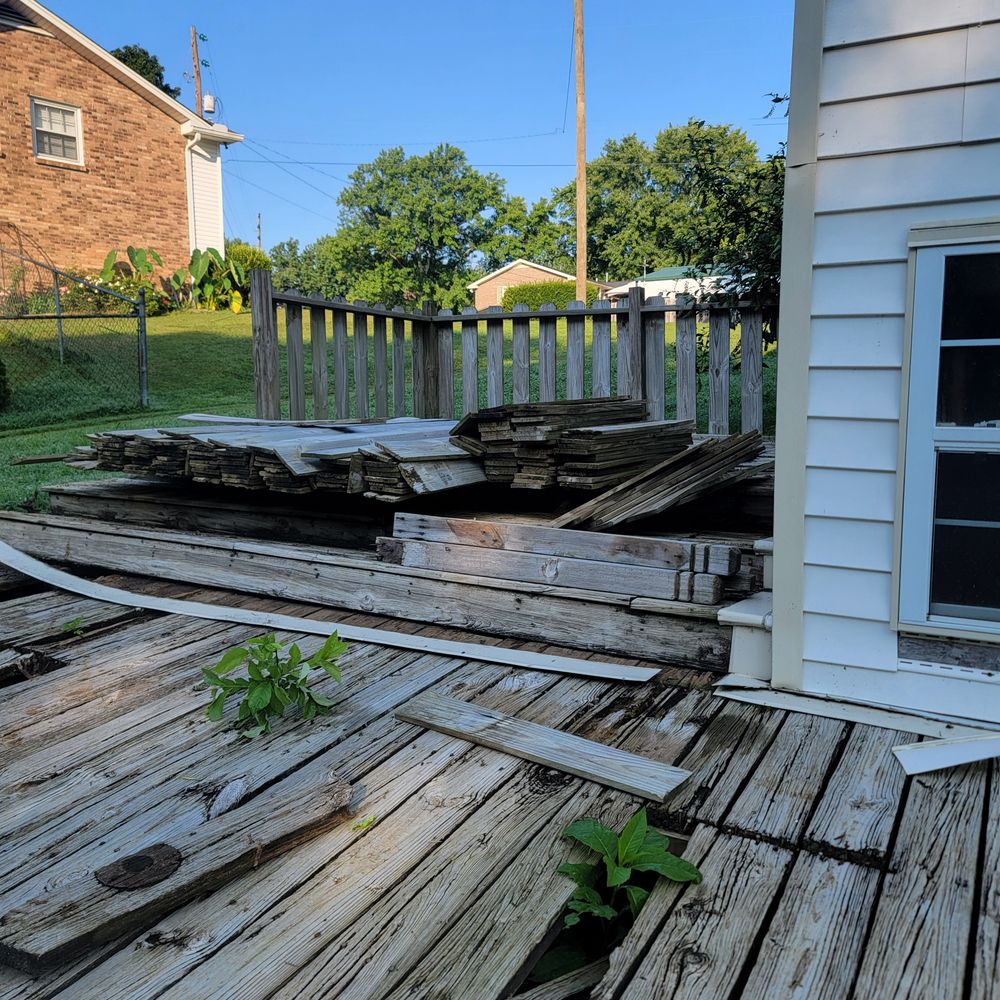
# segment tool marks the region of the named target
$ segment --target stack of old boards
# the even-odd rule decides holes
[[[306,494],[316,492],[356,493],[391,502],[421,494],[435,492],[486,481],[480,464],[449,441],[450,421],[403,418],[381,422],[335,423],[277,423],[188,415],[203,422],[193,427],[109,431],[90,435],[98,469],[135,475],[186,479],[197,483],[292,494]]]
[[[498,406],[466,415],[451,433],[456,444],[483,459],[489,481],[507,483],[517,488],[538,489],[562,485],[595,490],[620,481],[636,471],[689,445],[695,423],[688,421],[647,421],[647,403],[623,397],[610,397]]]
[[[447,570],[492,579],[574,588],[584,591],[623,590],[639,597],[704,605],[717,605],[726,589],[727,580],[741,569],[741,549],[731,545],[567,530],[525,523],[436,517],[422,514],[396,513],[393,537],[378,538],[378,557],[385,562],[425,570]]]
[[[755,432],[723,438],[705,437],[680,453],[646,470],[556,518],[552,523],[557,528],[576,526],[596,530],[606,530],[619,525],[647,518],[679,505],[747,479],[767,475],[772,464],[756,462],[764,449],[762,436]]]

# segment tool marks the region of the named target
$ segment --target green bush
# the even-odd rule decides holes
[[[235,260],[242,269],[246,276],[246,287],[241,287],[240,291],[246,296],[249,291],[249,272],[253,269],[272,269],[272,262],[269,256],[260,249],[240,240],[231,240],[226,242],[225,249],[225,260],[230,261]]]
[[[542,305],[553,304],[558,308],[563,309],[576,299],[576,287],[573,281],[550,281],[510,287],[504,293],[502,303],[503,311],[511,311],[515,305],[526,305],[532,310],[538,310]],[[598,286],[587,283],[586,305],[591,307],[598,296]]]
[[[133,300],[137,299],[141,288],[146,292],[146,316],[161,315],[175,309],[175,302],[164,290],[156,280],[117,268],[107,278],[97,273],[78,272],[75,276],[93,285],[108,289]],[[63,311],[75,313],[120,313],[128,308],[119,300],[68,278],[60,282],[60,300]]]

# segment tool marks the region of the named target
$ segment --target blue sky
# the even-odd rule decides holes
[[[567,99],[573,0],[507,0],[500,4],[454,0],[377,0],[367,3],[254,0],[206,5],[187,0],[161,5],[84,0],[51,0],[50,8],[107,49],[135,42],[157,54],[167,69],[167,81],[183,87],[183,103],[193,106],[189,36],[190,24],[209,37],[200,54],[212,64],[203,74],[203,88],[220,98],[220,119],[250,140],[225,152],[226,233],[253,240],[256,212],[262,212],[264,247],[293,236],[305,243],[336,228],[337,195],[355,164],[372,158],[382,146],[402,144],[412,154],[446,140],[465,148],[471,162],[506,178],[508,190],[531,201],[572,177],[574,107]],[[585,0],[589,157],[598,154],[605,140],[634,132],[648,141],[664,126],[694,117],[744,128],[764,153],[773,152],[786,135],[784,118],[764,120],[769,91],[788,92],[793,0],[718,0],[700,5],[667,0]]]

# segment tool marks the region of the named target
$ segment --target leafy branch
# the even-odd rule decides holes
[[[334,632],[320,649],[308,658],[304,658],[297,644],[292,643],[285,654],[286,643],[279,642],[272,633],[248,640],[245,646],[231,649],[224,654],[214,669],[202,669],[203,677],[210,687],[211,700],[206,712],[211,721],[222,721],[227,699],[232,695],[241,696],[236,723],[245,737],[254,738],[270,731],[271,718],[282,716],[289,705],[296,705],[306,720],[328,713],[333,703],[307,684],[313,670],[320,670],[339,683],[343,677],[336,660],[348,647]],[[227,675],[246,665],[247,677],[231,677]]]

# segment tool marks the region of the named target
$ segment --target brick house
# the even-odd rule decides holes
[[[473,304],[478,309],[501,305],[504,293],[510,287],[554,281],[575,281],[575,275],[523,259],[518,259],[486,275],[467,286],[473,297]],[[602,290],[608,286],[597,283]]]
[[[33,0],[1,0],[0,5],[0,223],[12,224],[56,265],[69,268],[99,266],[108,250],[132,244],[156,249],[169,271],[187,262],[193,248],[224,247],[220,148],[243,137],[203,119],[132,71],[84,35]]]

